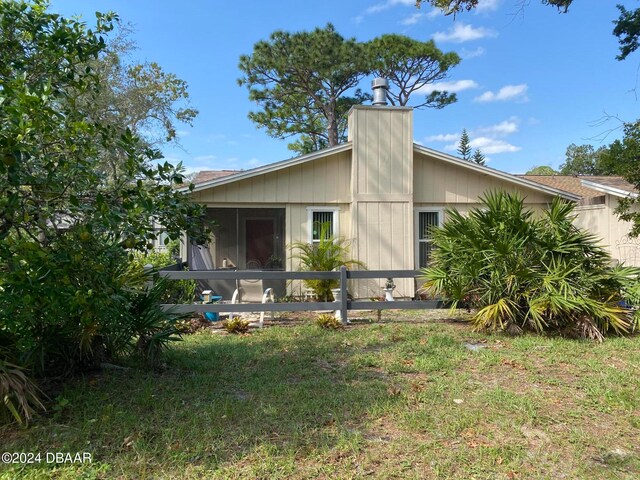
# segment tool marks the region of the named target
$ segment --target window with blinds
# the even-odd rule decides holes
[[[325,239],[334,236],[334,211],[312,211],[312,236],[311,240],[315,243],[321,241],[321,236],[324,230]]]
[[[418,227],[417,231],[418,239],[418,267],[421,268],[427,267],[430,260],[433,248],[432,241],[432,236],[431,232],[433,228],[440,225],[440,211],[418,211]]]

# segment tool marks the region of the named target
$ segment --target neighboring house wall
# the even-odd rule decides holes
[[[632,226],[630,222],[626,222],[620,221],[615,213],[615,210],[619,203],[619,199],[607,193],[604,204],[596,205],[583,205],[576,208],[577,217],[574,223],[578,226],[591,232],[600,240],[600,244],[606,248],[613,258],[628,265],[640,266],[640,245],[634,241],[629,242],[628,236]]]

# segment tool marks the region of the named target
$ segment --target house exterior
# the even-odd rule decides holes
[[[573,201],[580,201],[579,195],[460,159],[422,146],[413,142],[413,112],[410,107],[356,106],[349,113],[347,143],[320,151],[249,170],[216,177],[197,183],[191,193],[193,200],[207,206],[210,218],[217,222],[209,249],[213,269],[233,265],[241,269],[276,269],[297,270],[298,265],[288,246],[299,241],[312,243],[319,240],[320,224],[328,224],[333,235],[351,240],[351,256],[365,264],[368,269],[414,269],[424,267],[430,259],[431,246],[428,226],[443,224],[446,208],[454,207],[464,212],[478,205],[480,195],[490,190],[501,189],[520,193],[532,209],[543,209],[557,195]],[[351,293],[358,298],[380,296],[384,282],[362,281],[350,286]],[[416,284],[410,279],[397,279],[395,296],[414,297]],[[188,258],[190,252],[183,252],[183,258]],[[293,284],[293,294],[299,287]]]
[[[621,199],[629,196],[637,197],[638,193],[631,184],[621,177],[613,176],[602,176],[524,175],[523,178],[580,196],[576,210],[577,217],[575,224],[595,234],[614,259],[627,265],[640,266],[640,239],[628,237],[632,226],[630,222],[621,221],[615,213]]]

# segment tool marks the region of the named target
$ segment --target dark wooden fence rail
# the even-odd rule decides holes
[[[347,279],[353,279],[414,278],[421,273],[414,270],[364,270],[352,271],[342,266],[339,271],[323,272],[250,271],[173,271],[161,270],[158,275],[166,278],[176,280],[219,280],[240,279],[253,280],[257,279],[270,280],[339,279],[340,301],[328,302],[307,302],[253,303],[231,304],[227,303],[197,304],[162,304],[163,308],[172,310],[178,313],[199,312],[257,312],[306,311],[324,310],[340,312],[340,317],[343,323],[348,323],[347,312],[351,310],[419,309],[447,308],[446,302],[439,300],[400,300],[392,302],[382,301],[353,301],[347,299]]]

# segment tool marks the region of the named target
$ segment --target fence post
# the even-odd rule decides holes
[[[340,303],[341,320],[343,324],[348,324],[347,311],[347,304],[348,300],[347,295],[347,269],[344,265],[340,267],[340,283],[341,305]]]

